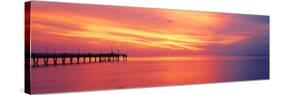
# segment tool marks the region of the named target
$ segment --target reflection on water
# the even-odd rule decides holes
[[[255,57],[187,57],[148,57],[144,57],[130,58],[128,62],[122,63],[124,62],[104,63],[87,64],[71,65],[67,65],[53,66],[37,68],[32,68],[32,92],[35,93],[58,92],[72,91],[93,90],[123,88],[148,87],[151,86],[174,85],[181,84],[190,84],[207,83],[214,82],[235,81],[244,80],[267,79],[269,78],[269,61],[268,57],[260,56]]]

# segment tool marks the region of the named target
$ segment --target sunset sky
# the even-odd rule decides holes
[[[81,52],[110,52],[111,46],[116,53],[118,50],[131,56],[177,56],[200,55],[269,55],[269,16],[231,14],[207,12],[159,9],[149,8],[123,7],[83,4],[61,3],[57,3],[36,1],[32,1],[31,10],[31,48],[32,52],[46,52],[46,48],[48,48],[48,52],[78,52],[79,47]]]

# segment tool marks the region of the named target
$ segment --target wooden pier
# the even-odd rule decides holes
[[[75,64],[85,63],[89,63],[106,62],[112,62],[127,61],[127,54],[117,53],[82,53],[31,53],[31,58],[33,62],[32,66],[34,67],[38,67],[39,65],[39,61],[40,59],[43,60],[43,65],[46,66],[52,64],[50,63],[54,63],[51,65],[57,65],[59,64],[59,60],[57,59],[61,59],[60,64],[64,65],[67,64],[72,64],[77,63]],[[81,57],[83,60],[83,62],[80,62]],[[69,63],[66,62],[67,58],[69,61]],[[88,62],[86,62],[86,60],[88,57]],[[50,62],[50,60],[51,58],[53,62]],[[74,62],[74,59],[76,59],[76,62]]]

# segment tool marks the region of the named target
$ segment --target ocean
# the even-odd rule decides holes
[[[78,91],[101,90],[113,89],[128,88],[150,87],[155,86],[186,85],[191,84],[197,84],[219,82],[239,81],[246,80],[250,80],[269,79],[269,56],[232,56],[230,57],[128,57],[128,62],[115,62],[93,63],[82,63],[83,61],[79,64],[55,65],[32,67],[31,72],[31,85],[32,93],[51,93],[55,92]],[[43,63],[41,59],[39,62]]]

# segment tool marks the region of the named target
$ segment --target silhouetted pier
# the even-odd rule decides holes
[[[68,64],[72,64],[77,63],[75,64],[85,63],[89,63],[106,62],[112,62],[127,61],[127,54],[117,53],[31,53],[31,58],[33,62],[33,66],[35,67],[39,66],[39,61],[40,59],[43,60],[43,65],[50,65],[52,63],[53,63],[52,65],[57,65],[59,64],[59,60],[57,59],[61,59],[60,64],[65,65],[63,64],[67,64],[67,59],[69,60],[68,63]],[[81,63],[80,60],[82,57],[83,61]],[[76,62],[74,62],[74,59],[76,59]],[[86,62],[86,59],[88,59],[88,62]],[[49,62],[52,61],[54,62]]]

